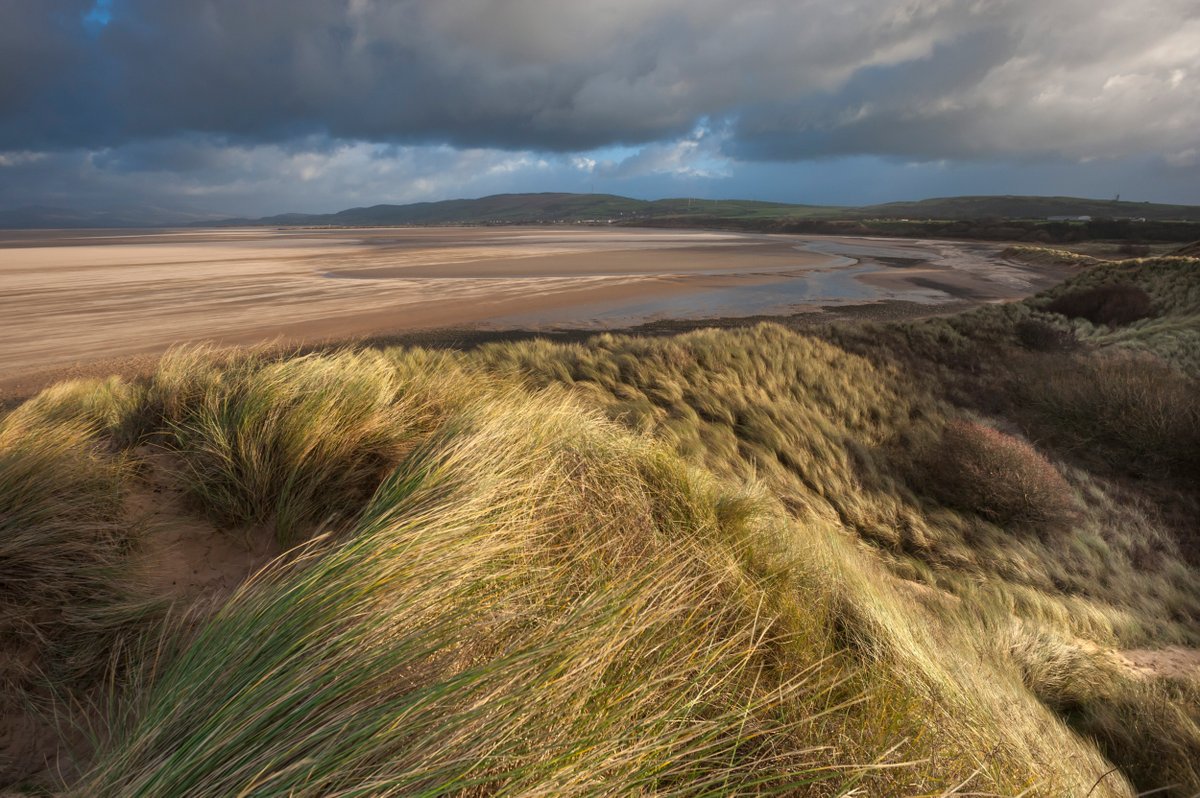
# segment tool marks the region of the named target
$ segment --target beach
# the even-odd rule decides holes
[[[6,386],[38,373],[111,358],[157,354],[177,344],[204,342],[220,346],[273,342],[291,344],[445,328],[471,329],[604,330],[666,320],[790,314],[845,304],[900,302],[1002,301],[1027,295],[1058,277],[1002,261],[995,245],[575,226],[337,229],[239,229],[11,231],[0,233],[0,361]]]

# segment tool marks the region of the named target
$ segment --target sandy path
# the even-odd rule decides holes
[[[1200,684],[1200,650],[1176,646],[1159,649],[1134,649],[1117,651],[1116,655],[1128,667],[1140,674],[1155,677],[1164,677],[1195,680]]]
[[[662,318],[700,318],[778,313],[829,304],[897,299],[933,303],[957,297],[1006,298],[1030,293],[1029,281],[998,282],[994,277],[1010,267],[998,265],[993,251],[942,242],[885,242],[862,239],[822,239],[696,231],[563,227],[529,228],[429,228],[329,230],[21,231],[0,233],[0,381],[11,385],[31,373],[116,357],[160,352],[176,343],[205,340],[225,345],[277,339],[298,342],[444,327],[515,326],[621,327]]]

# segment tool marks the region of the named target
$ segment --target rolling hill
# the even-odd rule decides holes
[[[328,214],[286,213],[264,217],[208,218],[157,209],[101,210],[34,207],[0,210],[0,229],[45,228],[203,226],[369,226],[651,222],[658,224],[675,220],[690,224],[859,220],[1043,220],[1055,216],[1200,222],[1200,206],[1132,202],[1065,197],[1007,196],[974,196],[939,198],[855,207],[826,206],[729,199],[672,198],[644,200],[609,194],[530,193],[494,195],[475,199],[459,199],[398,205],[386,204],[352,208]]]
[[[1010,219],[1043,219],[1056,216],[1090,216],[1094,218],[1113,218],[1144,219],[1151,221],[1200,221],[1200,206],[1178,205],[1066,197],[1010,196],[964,196],[944,198],[935,198],[912,202],[895,202],[854,209],[854,215],[894,218],[901,217],[921,219],[978,219],[992,217]]]
[[[604,194],[538,193],[534,194],[504,194],[475,199],[461,199],[400,205],[379,205],[349,209],[330,214],[286,214],[256,219],[229,219],[218,223],[224,225],[277,225],[326,226],[480,224],[544,223],[626,221],[675,217],[770,218],[816,215],[839,215],[841,208],[773,203],[745,200],[707,200],[680,198],[649,201]]]
[[[1172,205],[1061,197],[990,196],[942,198],[857,207],[818,206],[743,200],[721,200],[674,198],[649,201],[608,194],[541,193],[537,194],[503,194],[474,199],[462,199],[401,205],[385,204],[349,209],[329,214],[285,214],[255,219],[243,218],[222,220],[219,225],[339,226],[631,222],[671,220],[733,220],[742,221],[820,219],[924,219],[955,220],[997,218],[1020,219],[1043,219],[1056,216],[1090,216],[1094,218],[1200,221],[1200,206]]]

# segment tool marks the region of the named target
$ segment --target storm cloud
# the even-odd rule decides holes
[[[3,0],[0,4],[0,153],[98,154],[89,167],[122,174],[190,173],[211,166],[195,158],[233,158],[257,148],[275,165],[302,150],[317,162],[347,151],[397,154],[429,151],[516,153],[531,175],[546,158],[556,172],[626,180],[649,172],[713,179],[729,177],[739,164],[861,157],[927,162],[1049,159],[1059,162],[1148,159],[1158,166],[1194,171],[1200,156],[1200,5],[1193,0],[694,0],[254,0]],[[610,162],[594,152],[621,148]]]

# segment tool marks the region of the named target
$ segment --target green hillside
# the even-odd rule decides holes
[[[979,219],[992,218],[1015,219],[1044,219],[1056,216],[1106,218],[1145,219],[1149,221],[1200,221],[1200,206],[1196,206],[1062,197],[1012,196],[965,196],[908,202],[898,202],[855,208],[853,214],[868,217],[928,219]]]
[[[997,218],[1042,220],[1054,216],[1091,216],[1095,218],[1200,221],[1200,206],[1183,206],[1058,197],[961,197],[886,204],[856,208],[775,203],[746,200],[721,200],[678,198],[647,201],[606,194],[543,193],[539,194],[505,194],[481,198],[401,205],[383,205],[350,209],[331,214],[287,214],[259,219],[232,219],[220,224],[338,226],[618,222],[623,223],[676,221],[687,223],[753,222],[887,218],[958,220]]]
[[[405,205],[380,205],[320,215],[290,214],[253,220],[228,220],[225,224],[322,225],[366,226],[375,225],[416,225],[631,221],[648,218],[717,216],[740,219],[771,218],[829,212],[834,209],[743,200],[668,199],[647,201],[606,194],[541,193],[537,194],[504,194],[475,199],[453,200]]]

